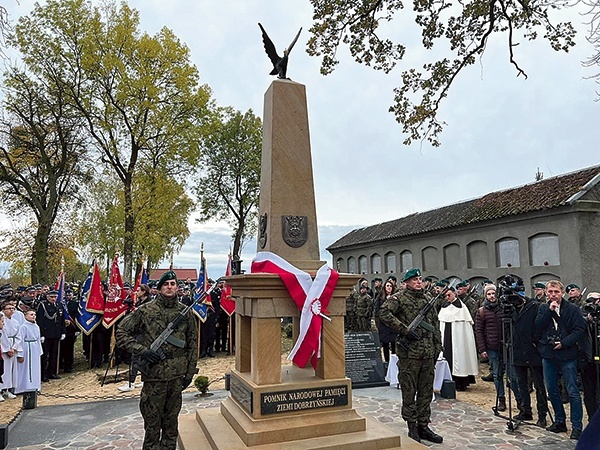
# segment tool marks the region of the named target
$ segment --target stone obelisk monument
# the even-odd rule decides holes
[[[344,324],[345,299],[358,276],[341,273],[327,310],[331,321],[323,320],[320,356],[315,370],[310,364],[302,368],[281,362],[281,317],[292,317],[297,337],[300,312],[277,274],[251,273],[227,278],[236,300],[235,368],[230,375],[230,396],[221,403],[221,407],[198,410],[195,417],[182,417],[180,429],[180,446],[186,450],[207,445],[214,449],[297,449],[335,448],[339,449],[386,449],[400,447],[400,437],[377,422],[360,416],[352,406],[351,380],[345,376]],[[324,262],[320,261],[305,85],[277,78],[265,93],[258,244],[257,251],[272,252],[313,277]]]

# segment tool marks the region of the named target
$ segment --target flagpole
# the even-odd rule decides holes
[[[201,350],[201,340],[202,320],[198,320],[198,338],[197,343],[198,341],[197,354],[197,359],[199,359]],[[201,244],[200,271],[202,271],[202,266],[204,247],[204,243],[202,242]],[[200,277],[201,273],[198,273],[198,278]],[[195,296],[195,292],[193,295]]]

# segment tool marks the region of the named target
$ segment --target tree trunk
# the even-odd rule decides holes
[[[123,260],[124,266],[123,277],[124,281],[131,282],[133,263],[134,236],[135,218],[133,210],[132,191],[132,178],[129,173],[124,182],[124,237]]]
[[[40,283],[43,284],[47,284],[49,279],[48,268],[48,243],[52,225],[46,221],[42,220],[38,225],[36,232],[32,255],[31,268],[31,274],[32,284]]]

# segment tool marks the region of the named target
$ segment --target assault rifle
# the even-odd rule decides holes
[[[426,316],[435,305],[437,301],[445,295],[449,288],[453,287],[456,281],[456,279],[447,286],[436,296],[431,298],[421,309],[417,315],[412,321],[407,328],[407,332],[405,336],[399,340],[399,344],[404,350],[408,349],[409,340],[406,336],[412,332],[416,332],[419,327],[430,332],[434,332],[434,327],[424,320]]]
[[[171,321],[163,331],[152,343],[149,348],[154,351],[160,356],[160,361],[164,360],[168,357],[161,348],[164,343],[167,342],[178,348],[185,348],[185,342],[171,335],[186,317],[190,310],[197,304],[203,301],[212,291],[217,285],[215,282],[210,288],[200,295],[197,299],[184,309]],[[148,361],[144,359],[141,359],[135,363],[135,366],[142,374],[147,375],[152,364]]]

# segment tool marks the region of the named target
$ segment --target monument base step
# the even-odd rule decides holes
[[[241,450],[245,449],[260,450],[281,450],[284,445],[286,450],[326,449],[333,450],[382,450],[387,449],[420,450],[428,448],[406,437],[401,445],[401,437],[373,419],[366,418],[366,430],[362,431],[319,437],[268,444],[257,445],[249,447],[244,443],[217,408],[207,408],[192,414],[181,415],[179,419],[179,435],[178,442],[180,450],[195,450],[201,448],[216,450]],[[203,423],[201,427],[199,420]]]

